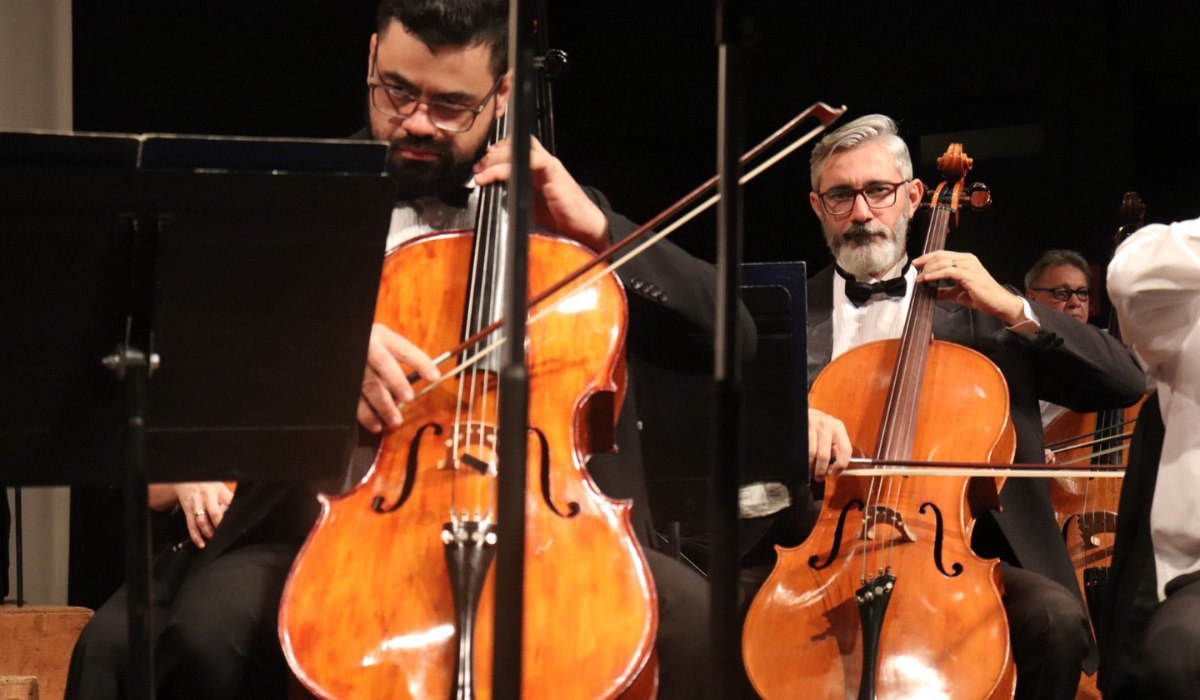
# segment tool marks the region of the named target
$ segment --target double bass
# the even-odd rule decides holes
[[[1012,698],[1015,679],[997,560],[982,560],[970,549],[972,487],[966,478],[905,476],[839,476],[827,477],[823,504],[815,529],[799,547],[778,550],[778,563],[749,609],[744,629],[743,656],[752,685],[767,700],[806,698]],[[921,284],[914,291],[902,338],[864,344],[838,357],[823,370],[810,391],[810,406],[843,419],[853,444],[880,462],[916,460],[1011,462],[1016,438],[1009,416],[1007,384],[998,368],[981,354],[959,345],[931,339],[937,289]],[[964,186],[972,161],[954,143],[937,164],[947,179],[934,191],[925,253],[943,249],[950,222],[965,197],[978,209],[991,201],[985,188]],[[985,478],[986,487],[999,489],[996,479]]]
[[[1049,480],[1051,499],[1094,630],[1102,627],[1095,613],[1102,608],[1115,539],[1122,480],[1075,477],[1057,477]],[[1122,465],[1128,462],[1128,441],[1144,399],[1129,407],[1105,410],[1094,413],[1080,413],[1068,410],[1053,420],[1045,431],[1046,445],[1054,448],[1058,464]],[[1145,206],[1136,192],[1126,192],[1120,210],[1122,224],[1117,231],[1114,248],[1144,225]],[[1082,675],[1076,700],[1091,700],[1100,698],[1095,676]],[[1120,334],[1116,314],[1111,311],[1107,330],[1119,340]]]
[[[496,453],[497,378],[487,339],[451,359],[440,382],[419,388],[418,397],[404,407],[404,424],[384,436],[370,474],[346,495],[322,498],[322,514],[295,563],[283,594],[279,625],[285,656],[302,685],[322,699],[387,698],[487,700],[491,697],[497,473]],[[600,493],[583,466],[586,453],[608,449],[622,395],[626,306],[621,285],[612,277],[570,284],[529,309],[526,343],[530,383],[527,469],[523,697],[583,700],[653,698],[656,688],[652,651],[657,627],[657,605],[652,579],[630,523],[628,503],[612,501]],[[475,230],[429,234],[403,244],[386,257],[375,318],[424,349],[454,348],[498,319],[497,277],[503,269],[503,185],[490,185],[481,192]],[[594,255],[582,246],[551,235],[530,234],[529,295],[555,284]],[[494,139],[503,138],[504,119],[498,119]]]

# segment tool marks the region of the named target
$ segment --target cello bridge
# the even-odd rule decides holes
[[[902,543],[910,543],[918,541],[916,536],[907,525],[902,515],[892,508],[885,506],[875,506],[866,510],[863,515],[859,538],[865,541],[870,541],[876,539],[876,528],[880,525],[887,525],[897,532]]]
[[[437,470],[456,469],[466,466],[483,476],[495,470],[497,458],[495,453],[496,439],[496,430],[491,424],[477,423],[464,423],[456,426],[453,436],[444,440],[445,456],[436,463]]]

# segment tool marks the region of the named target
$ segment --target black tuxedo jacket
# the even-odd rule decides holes
[[[1010,412],[1017,435],[1016,462],[1039,463],[1045,461],[1039,398],[1082,412],[1132,405],[1144,395],[1145,379],[1135,360],[1122,344],[1103,331],[1040,304],[1030,301],[1042,329],[1031,341],[1006,330],[997,318],[948,301],[937,305],[933,326],[935,339],[959,343],[982,353],[997,365],[1007,380],[1010,396]],[[1055,580],[1078,595],[1078,586],[1051,504],[1048,485],[1045,479],[1009,478],[1000,495],[1001,511],[978,521],[973,544],[982,556],[997,556]],[[831,265],[812,277],[807,286],[809,306],[807,322],[809,386],[830,361],[832,352],[833,269]]]
[[[1158,604],[1157,584],[1153,541],[1150,530],[1150,515],[1160,462],[1165,431],[1157,393],[1151,395],[1141,407],[1130,443],[1129,458],[1118,505],[1118,519],[1111,566],[1099,610],[1092,609],[1101,655],[1098,684],[1106,700],[1125,700],[1142,697],[1137,688],[1137,662],[1147,626]]]
[[[711,265],[695,258],[668,241],[661,241],[616,271],[627,292],[629,311],[627,354],[649,353],[668,357],[675,353],[698,354],[711,361],[715,308],[715,271]],[[237,545],[265,541],[302,543],[320,511],[314,493],[340,491],[339,484],[301,484],[255,483],[240,485],[223,522],[197,562],[204,563]],[[644,545],[654,545],[636,408],[635,387],[630,379],[614,435],[618,449],[615,453],[594,455],[589,462],[589,472],[603,492],[612,498],[633,499],[633,529]],[[607,216],[612,241],[624,239],[637,227],[632,221],[612,211],[604,195],[590,188],[586,191]],[[350,483],[357,482],[373,460],[377,439],[364,433],[350,465]],[[739,320],[743,340],[742,353],[747,361],[753,356],[756,343],[754,323],[746,308],[741,307]],[[696,428],[680,425],[681,430]]]

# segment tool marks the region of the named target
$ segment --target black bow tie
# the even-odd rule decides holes
[[[835,265],[836,272],[845,279],[845,293],[848,299],[857,307],[861,307],[869,301],[874,294],[885,294],[890,297],[904,297],[907,290],[907,281],[905,276],[910,265],[907,261],[899,277],[869,284],[858,281],[839,266]]]

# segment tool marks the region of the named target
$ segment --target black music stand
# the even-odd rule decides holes
[[[757,326],[758,338],[755,360],[742,366],[745,389],[745,457],[739,480],[744,486],[757,483],[782,484],[791,494],[794,517],[802,519],[808,515],[806,504],[796,499],[807,499],[807,411],[806,264],[802,262],[743,263],[742,268],[742,299]],[[681,434],[671,427],[680,423],[700,425],[715,410],[710,386],[711,364],[693,366],[665,365],[635,361],[632,367],[640,400],[639,413],[644,419],[643,450],[649,471],[647,488],[655,523],[667,529],[667,545],[678,557],[684,522],[692,532],[706,523],[710,479],[694,470],[713,450],[711,435]],[[738,553],[743,556],[760,541],[775,520],[774,513],[766,517],[753,517],[743,513],[738,534]]]
[[[7,485],[124,483],[131,629],[131,697],[152,698],[146,486],[149,481],[236,480],[319,481],[341,477],[354,441],[355,413],[395,189],[383,172],[387,146],[379,143],[200,137],[0,133],[0,370],[0,483]]]

